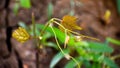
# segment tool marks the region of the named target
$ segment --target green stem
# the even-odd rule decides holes
[[[78,65],[78,68],[82,68],[79,66],[81,66],[81,62],[80,64],[76,59],[71,56],[70,56],[74,62]]]
[[[66,55],[60,46],[59,42],[58,42],[56,34],[52,26],[50,26],[55,36],[55,39],[58,46],[61,52],[66,56]],[[71,56],[69,54],[69,56],[78,66],[78,68],[80,68],[80,65],[78,61]]]
[[[34,43],[37,47],[38,46],[37,43],[36,30],[35,22],[34,13],[32,13],[32,19],[33,31]],[[36,55],[36,68],[39,68],[39,50],[37,48],[37,51],[35,55]]]
[[[33,31],[33,35],[35,39],[36,37],[36,29],[35,22],[34,13],[32,13],[32,19]]]
[[[57,38],[56,34],[52,26],[50,26],[55,36],[55,39],[58,46],[61,52],[64,54],[64,53],[61,47],[60,46],[58,41]]]
[[[40,39],[38,39],[36,43],[38,42],[37,46],[36,59],[36,68],[39,68],[39,60],[40,60],[39,56],[40,48],[39,48],[41,45],[40,41],[42,40]],[[42,29],[40,33],[41,33],[39,37],[42,37],[44,33],[45,29],[46,30],[50,23],[52,23],[53,19],[52,19],[46,23],[44,28]],[[35,37],[36,40],[37,38],[35,32],[35,27],[34,14],[32,17],[33,29],[33,30]]]

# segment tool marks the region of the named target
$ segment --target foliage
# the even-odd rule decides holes
[[[54,5],[50,2],[48,5],[47,10],[47,16],[49,21],[44,25],[42,24],[36,24],[34,20],[34,15],[32,15],[32,25],[27,26],[24,22],[20,22],[19,25],[20,27],[13,32],[12,36],[18,41],[23,43],[24,42],[30,39],[34,39],[34,40],[37,44],[36,43],[36,47],[38,51],[40,50],[41,46],[39,45],[45,45],[41,47],[43,47],[51,47],[57,50],[58,52],[53,58],[50,64],[50,68],[54,68],[59,61],[64,58],[66,58],[68,61],[64,67],[65,68],[73,68],[77,67],[79,68],[83,66],[86,68],[118,68],[114,61],[115,59],[120,57],[120,55],[115,56],[111,56],[111,53],[115,50],[111,47],[110,47],[109,43],[114,43],[112,44],[120,45],[120,41],[108,37],[104,43],[98,42],[88,41],[84,41],[83,38],[88,38],[94,40],[98,40],[98,39],[80,34],[74,31],[75,30],[81,30],[83,29],[76,24],[77,18],[73,16],[69,16],[72,15],[74,15],[74,10],[75,4],[73,0],[70,0],[70,4],[71,8],[69,15],[67,15],[63,16],[62,20],[57,18],[52,18]],[[19,1],[15,3],[13,10],[14,13],[17,14],[20,7],[27,9],[30,9],[31,7],[31,1],[29,0],[19,0]],[[110,10],[107,10],[105,13],[104,17],[103,17],[106,22],[109,23],[111,14]],[[118,12],[120,12],[120,3],[119,5],[120,0],[117,0]],[[52,37],[54,37],[55,41],[48,41],[48,39],[54,38]],[[76,56],[73,57],[71,56],[74,52]],[[54,24],[57,24],[58,26],[59,27],[54,27]],[[65,48],[62,48],[63,47]]]
[[[48,23],[44,25],[42,24],[35,24],[34,26],[36,26],[36,28],[34,32],[34,30],[33,25],[34,24],[30,25],[29,26],[29,27],[25,25],[26,24],[20,22],[19,25],[22,27],[26,28],[26,29],[31,36],[35,36],[34,35],[33,33],[35,32],[36,36],[40,41],[38,42],[45,46],[46,47],[52,47],[59,51],[58,52],[53,58],[50,64],[50,68],[54,68],[57,63],[62,59],[65,57],[65,58],[70,61],[68,61],[65,66],[65,68],[73,68],[78,66],[78,68],[79,68],[83,66],[87,68],[117,68],[119,67],[115,64],[114,59],[118,58],[120,57],[111,56],[111,54],[114,50],[108,43],[110,42],[114,44],[118,44],[118,46],[120,42],[117,40],[111,38],[107,38],[106,40],[107,41],[103,43],[99,42],[87,41],[82,40],[82,38],[87,38],[92,39],[94,38],[86,36],[79,34],[78,34],[71,29],[68,29],[72,26],[70,25],[64,26],[64,24],[59,23],[64,21],[63,20],[65,20],[65,21],[69,19],[64,19],[64,16],[62,21],[58,19],[54,18],[47,22]],[[56,44],[54,41],[48,41],[48,39],[52,38],[55,37]],[[58,26],[62,28],[62,30],[58,28],[54,27],[53,23],[58,25]],[[62,49],[63,45],[67,45],[67,48]],[[65,42],[67,37],[68,35],[70,38],[66,40],[69,42]],[[71,56],[74,52],[76,56],[73,57]],[[76,25],[78,27],[75,23],[71,23],[74,24],[74,25],[76,29]],[[67,24],[69,22],[63,22]],[[74,17],[70,17],[70,19],[72,18]],[[56,21],[61,21],[59,22]],[[81,28],[80,26],[79,28]],[[80,38],[81,40],[79,40]],[[78,38],[79,36],[79,39]]]

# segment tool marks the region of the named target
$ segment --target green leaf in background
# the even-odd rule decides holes
[[[103,61],[103,62],[111,68],[120,68],[114,63],[115,62],[110,59],[106,57],[105,57]]]
[[[117,2],[117,7],[119,15],[120,13],[120,0],[115,1]]]
[[[20,6],[24,8],[28,8],[27,9],[31,8],[31,1],[29,0],[20,0]]]
[[[108,37],[106,40],[109,42],[114,43],[112,44],[120,45],[120,41],[116,40],[112,38]]]
[[[55,65],[63,58],[64,58],[64,54],[61,52],[60,52],[56,54],[53,58],[50,64],[50,68],[54,68]],[[69,50],[65,49],[63,50],[65,54],[69,54],[71,52]]]
[[[48,5],[47,12],[48,20],[52,17],[53,11],[53,4],[50,2]]]
[[[113,49],[109,46],[103,43],[93,42],[88,42],[89,46],[92,51],[99,52],[103,52],[101,53],[106,52],[112,53],[113,51]]]
[[[15,3],[13,8],[13,12],[15,13],[16,16],[18,13],[19,7],[19,3]]]
[[[20,21],[18,24],[19,26],[25,28],[26,30],[27,27],[25,23]]]
[[[70,3],[71,9],[69,13],[69,15],[73,16],[75,14],[74,10],[75,4],[74,0],[70,0]]]

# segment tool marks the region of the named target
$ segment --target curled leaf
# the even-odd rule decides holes
[[[22,43],[28,40],[30,36],[29,35],[25,29],[21,27],[19,27],[19,28],[15,30],[12,34],[12,37],[16,39],[18,41]]]
[[[66,29],[73,30],[80,30],[83,29],[76,24],[77,18],[73,16],[67,15],[65,15],[62,20],[61,23],[61,25],[65,27]],[[60,30],[64,31],[64,29],[60,26],[59,25]]]

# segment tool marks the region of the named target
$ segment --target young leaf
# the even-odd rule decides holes
[[[64,58],[64,54],[61,52],[60,52],[56,54],[53,58],[50,64],[50,68],[54,68],[55,65],[63,58]],[[69,54],[70,51],[66,49],[63,50],[65,54]]]
[[[65,15],[62,20],[61,25],[63,25],[66,29],[73,30],[80,30],[83,29],[76,24],[77,18],[73,16],[67,15]],[[64,30],[60,25],[59,28],[61,31],[65,31]]]

